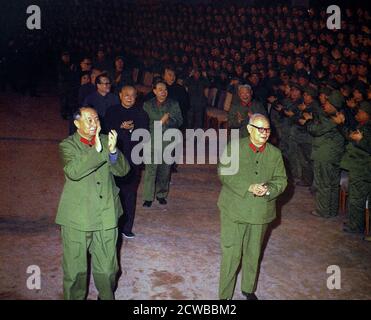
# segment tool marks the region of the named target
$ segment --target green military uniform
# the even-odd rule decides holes
[[[109,159],[109,152],[105,147],[108,143],[108,138],[104,135],[100,136],[103,149],[99,154],[95,148],[80,142],[80,134],[76,133],[61,142],[60,147],[65,177],[65,184],[61,197],[56,218],[56,223],[62,226],[61,231],[63,245],[64,299],[85,299],[87,284],[87,251],[92,254],[92,273],[101,299],[114,299],[113,293],[118,267],[116,253],[117,227],[117,221],[122,212],[119,196],[119,189],[115,186],[113,175],[123,176],[129,171],[130,167],[123,155],[118,151],[117,160],[113,162]]]
[[[313,137],[311,158],[314,162],[313,166],[314,176],[314,186],[316,190],[315,200],[316,204],[316,211],[320,216],[327,217],[336,216],[338,212],[339,186],[340,180],[340,162],[344,149],[344,139],[337,126],[323,111],[319,111],[314,121],[310,121],[307,125],[307,130]],[[336,107],[340,107],[342,103],[332,100],[332,104]]]
[[[293,118],[294,122],[291,128],[290,133],[290,141],[291,143],[290,148],[294,145],[296,149],[296,154],[298,169],[297,171],[301,180],[301,182],[308,186],[312,185],[313,179],[313,166],[311,158],[312,142],[312,136],[308,132],[306,125],[301,125],[298,120],[303,118],[303,112],[312,113],[319,110],[319,104],[315,99],[310,105],[306,106],[304,112],[298,109]],[[314,98],[317,96],[314,90],[310,88],[305,88],[304,92],[306,92]]]
[[[298,178],[301,176],[299,159],[298,158],[298,145],[295,139],[293,139],[292,127],[294,126],[298,118],[299,110],[297,106],[303,103],[302,99],[298,99],[294,101],[289,99],[285,99],[284,106],[285,111],[292,111],[295,115],[291,117],[284,116],[284,120],[282,123],[281,130],[282,138],[280,142],[280,148],[283,154],[284,158],[288,160],[289,170],[290,175],[294,178]]]
[[[240,129],[240,137],[248,137],[247,127],[246,127],[249,122],[249,113],[252,114],[258,113],[267,116],[266,110],[262,103],[256,100],[252,100],[249,104],[245,105],[239,100],[232,104],[230,110],[228,114],[228,127],[234,129]],[[239,123],[237,115],[239,111],[243,119],[241,123],[240,121]]]
[[[357,127],[357,129],[363,134],[363,138],[358,143],[353,141],[348,144],[344,155],[340,164],[342,168],[349,171],[348,207],[349,226],[352,231],[359,232],[364,232],[365,219],[364,221],[365,204],[367,197],[371,195],[371,121]],[[371,115],[371,106],[366,106],[367,102],[363,102],[360,108],[366,110]]]
[[[167,197],[169,189],[170,173],[170,167],[172,166],[163,162],[160,164],[155,164],[154,161],[156,150],[154,150],[154,121],[159,121],[166,113],[170,113],[170,119],[168,123],[162,126],[162,132],[170,128],[179,128],[183,122],[182,114],[178,102],[168,98],[163,104],[158,105],[156,98],[153,98],[143,104],[143,108],[149,117],[149,123],[151,135],[151,157],[152,161],[151,164],[146,164],[145,168],[143,197],[144,201],[153,201],[155,197],[164,199]],[[162,152],[170,142],[162,141],[158,143],[162,145]]]
[[[232,175],[223,175],[222,169],[229,166],[220,164],[218,169],[218,173],[223,186],[218,201],[221,219],[221,241],[222,257],[220,275],[219,295],[220,299],[232,299],[239,264],[242,256],[242,281],[241,288],[243,292],[250,293],[254,291],[262,242],[268,225],[276,216],[276,199],[284,190],[287,184],[287,179],[281,153],[276,147],[267,143],[264,150],[253,151],[249,145],[251,140],[247,137],[239,140],[232,140],[224,152],[222,160],[231,150],[231,144],[237,144],[236,147],[239,151],[239,155],[231,155],[238,158],[239,167],[238,172]],[[248,191],[250,185],[257,183],[266,183],[270,193],[262,197],[256,197]]]

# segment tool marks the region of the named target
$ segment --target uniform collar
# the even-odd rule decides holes
[[[241,106],[246,107],[251,107],[252,103],[252,100],[251,100],[247,103],[241,100],[240,101]]]
[[[249,144],[250,149],[255,153],[260,153],[258,152],[262,153],[265,150],[266,144],[265,144],[262,146],[258,148],[259,147],[255,146],[251,141]]]
[[[82,142],[82,143],[91,147],[91,146],[95,145],[95,135],[92,139],[92,140],[89,141],[89,140],[80,136],[80,142]]]

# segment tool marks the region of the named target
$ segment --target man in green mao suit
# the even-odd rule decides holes
[[[262,103],[254,99],[252,99],[253,93],[252,87],[246,84],[244,85],[238,85],[238,101],[232,104],[229,112],[228,113],[228,127],[235,129],[240,129],[240,137],[246,137],[248,134],[246,127],[249,121],[249,117],[253,114],[258,113],[263,115],[267,115],[266,110]]]
[[[268,120],[264,115],[254,114],[250,118],[247,128],[249,136],[238,140],[232,140],[225,150],[218,168],[218,173],[222,184],[222,188],[218,202],[221,220],[221,244],[222,254],[220,274],[219,293],[219,299],[232,299],[239,266],[242,256],[242,277],[241,290],[248,300],[256,300],[257,298],[254,292],[262,243],[269,223],[276,218],[276,199],[285,189],[287,185],[287,178],[281,152],[267,141],[270,135],[270,125]],[[227,155],[231,157],[238,157],[238,172],[227,172],[225,162]],[[239,150],[239,152],[231,154],[231,150]]]
[[[113,130],[107,135],[100,135],[101,128],[98,114],[92,107],[82,107],[74,115],[74,123],[77,128],[77,132],[60,143],[60,152],[62,157],[65,179],[65,183],[61,197],[55,222],[61,226],[61,232],[63,247],[63,286],[65,299],[85,299],[87,291],[87,253],[91,253],[92,271],[96,287],[102,300],[114,299],[114,290],[118,268],[116,253],[117,231],[117,220],[122,213],[122,209],[119,197],[119,189],[115,185],[113,175],[120,176],[126,175],[130,168],[128,162],[116,147],[117,133]]]
[[[168,98],[168,93],[166,83],[160,77],[154,81],[153,90],[155,97],[144,103],[143,107],[144,111],[148,114],[151,137],[151,163],[145,165],[143,200],[144,199],[143,207],[151,207],[154,198],[156,198],[162,206],[168,203],[166,199],[169,191],[170,173],[171,165],[165,163],[161,153],[161,163],[156,164],[154,160],[159,151],[154,149],[156,144],[154,138],[158,136],[154,134],[155,121],[161,122],[163,134],[168,128],[179,128],[182,124],[183,120],[181,111],[178,102]],[[157,144],[162,146],[162,152],[171,141],[157,141]]]
[[[338,91],[333,91],[327,99],[323,101],[322,109],[319,109],[318,114],[311,114],[307,113],[303,115],[307,121],[307,130],[313,137],[311,157],[313,161],[315,196],[315,208],[310,214],[320,217],[328,218],[336,216],[338,213],[340,175],[340,162],[344,149],[344,138],[331,118],[339,111],[343,103],[343,99]]]
[[[348,128],[342,126],[342,130],[349,142],[340,163],[341,167],[349,172],[348,207],[348,214],[349,220],[344,224],[343,231],[351,233],[363,233],[365,228],[365,209],[366,199],[371,196],[371,106],[367,101],[362,101],[355,116],[355,118],[358,123],[356,130],[352,131]],[[345,121],[345,117],[340,114],[333,120],[341,126]]]

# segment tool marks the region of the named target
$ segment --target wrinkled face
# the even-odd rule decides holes
[[[128,107],[128,108],[132,107],[135,103],[136,97],[136,92],[134,88],[130,87],[124,87],[121,91],[119,95],[120,97],[121,103],[124,107]]]
[[[85,108],[81,110],[81,115],[80,119],[76,120],[74,120],[74,123],[77,128],[77,132],[83,137],[89,140],[90,140],[95,136],[97,128],[100,126],[100,123],[98,115],[94,109],[89,108]]]
[[[241,87],[238,92],[238,93],[240,100],[246,103],[250,102],[252,98],[252,90],[247,89],[249,88]]]
[[[153,91],[155,95],[157,100],[161,103],[165,101],[168,95],[168,93],[166,85],[163,83],[158,83],[154,89],[153,90]]]
[[[370,120],[370,115],[368,113],[361,109],[360,108],[355,116],[355,119],[359,122],[366,122]]]
[[[258,147],[262,146],[268,141],[270,134],[271,131],[269,122],[266,118],[260,117],[255,119],[252,123],[247,126],[248,131],[250,135],[250,139],[253,144]]]
[[[176,77],[174,71],[167,69],[166,69],[163,76],[164,76],[164,79],[167,84],[167,85],[171,86],[175,81]]]

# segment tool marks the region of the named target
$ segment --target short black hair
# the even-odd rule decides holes
[[[152,88],[155,89],[159,83],[163,83],[166,87],[167,85],[163,78],[161,77],[155,77],[153,80],[152,84]]]
[[[163,68],[162,74],[166,74],[165,73],[166,70],[170,70],[174,72],[175,74],[175,67],[173,65],[167,64],[169,65],[165,65]]]
[[[101,82],[101,78],[108,78],[110,82],[111,82],[110,78],[108,74],[109,73],[105,73],[105,72],[100,74],[96,77],[95,81],[95,85],[100,84]]]

